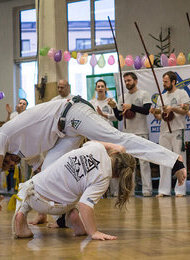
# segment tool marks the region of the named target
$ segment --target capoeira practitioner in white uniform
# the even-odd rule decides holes
[[[37,156],[43,152],[48,151],[42,169],[44,169],[50,164],[67,152],[77,148],[81,141],[82,136],[86,136],[88,139],[109,142],[121,145],[125,147],[126,151],[135,157],[172,168],[177,177],[180,184],[183,182],[186,176],[186,171],[179,155],[170,151],[163,147],[133,134],[120,132],[113,127],[94,111],[90,104],[78,96],[69,101],[64,99],[60,100],[47,102],[36,106],[25,111],[10,121],[4,124],[0,129],[0,171],[2,167],[5,170],[9,169],[10,165],[18,163],[18,158],[30,158],[30,163],[35,171],[42,163]]]
[[[43,162],[37,156],[46,151],[48,151],[42,167],[42,170],[66,153],[74,149],[78,148],[81,142],[82,136],[86,136],[88,139],[109,142],[121,145],[125,147],[126,151],[135,157],[172,168],[172,172],[177,176],[179,184],[183,184],[186,177],[186,170],[182,162],[182,157],[177,154],[172,152],[161,146],[133,134],[120,132],[112,126],[100,116],[96,113],[89,103],[77,96],[70,101],[65,99],[43,103],[36,106],[25,111],[10,121],[3,125],[0,129],[0,169],[7,170],[19,162],[19,158],[26,158],[28,163],[33,166],[33,170],[37,170]]]
[[[93,209],[101,197],[106,191],[109,185],[109,182],[112,177],[119,178],[119,187],[118,198],[115,205],[121,208],[125,205],[129,198],[130,193],[133,187],[133,174],[135,167],[135,158],[125,152],[125,148],[119,145],[102,142],[91,141],[84,144],[83,147],[72,151],[64,155],[51,165],[28,181],[20,185],[18,196],[23,201],[17,200],[16,211],[13,220],[14,234],[20,238],[34,236],[29,228],[27,222],[27,213],[32,209],[42,213],[56,215],[66,213],[67,225],[73,229],[75,235],[82,235],[89,234],[93,239],[106,240],[112,240],[117,238],[114,236],[105,234],[97,230],[95,220]]]

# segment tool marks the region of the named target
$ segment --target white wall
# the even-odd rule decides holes
[[[160,32],[160,28],[166,29],[167,27],[171,27],[171,46],[175,48],[175,53],[179,53],[181,51],[186,54],[190,52],[190,28],[189,28],[186,16],[186,12],[188,12],[190,17],[190,0],[115,0],[116,10],[116,34],[118,42],[119,51],[121,54],[126,56],[127,54],[138,55],[145,53],[135,26],[134,23],[136,21],[140,29],[149,52],[155,54],[159,51],[155,46],[156,42],[149,36],[149,32],[155,36],[158,36]]]
[[[14,45],[13,36],[13,8],[25,5],[33,4],[36,2],[33,0],[13,0],[15,1],[11,1],[0,3],[0,91],[3,91],[5,94],[5,98],[2,100],[0,100],[0,121],[4,121],[6,118],[6,112],[5,107],[6,103],[7,103],[11,104],[14,108],[16,100],[14,100],[14,78],[14,68],[15,70],[13,59],[13,43]]]

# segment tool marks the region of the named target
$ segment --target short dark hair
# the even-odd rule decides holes
[[[106,87],[107,86],[106,82],[102,79],[98,79],[100,80],[96,81],[96,85],[97,87],[97,83],[102,82],[105,86]]]
[[[134,79],[132,80],[138,80],[138,78],[135,73],[131,72],[128,72],[124,73],[123,77],[130,76]]]
[[[26,103],[26,108],[28,105],[28,101],[24,98],[20,98],[19,101],[22,100],[24,100]]]
[[[177,80],[177,76],[175,72],[171,71],[169,71],[163,74],[163,78],[167,75],[172,83],[173,79],[174,80],[176,85]]]

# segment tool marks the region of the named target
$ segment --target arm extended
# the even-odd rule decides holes
[[[97,230],[96,225],[94,212],[93,208],[92,208],[87,205],[83,203],[79,202],[79,210],[80,216],[82,220],[83,224],[88,235],[89,235],[95,240],[113,240],[117,239],[117,237],[105,234]]]

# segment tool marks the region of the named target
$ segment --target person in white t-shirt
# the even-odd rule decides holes
[[[58,83],[57,87],[59,95],[51,99],[52,101],[61,99],[65,98],[66,99],[70,99],[74,96],[70,93],[71,89],[70,91],[70,85],[67,80],[64,80],[62,79],[58,81]]]
[[[96,83],[96,87],[95,89],[97,93],[97,98],[90,100],[90,102],[94,107],[97,113],[103,117],[106,120],[113,126],[113,121],[117,121],[117,120],[113,112],[113,110],[108,104],[108,100],[109,100],[106,95],[107,95],[107,86],[106,82],[102,79],[99,79]],[[112,196],[117,196],[118,179],[113,178],[110,182],[109,193]],[[113,100],[116,102],[114,99]]]
[[[152,102],[151,103],[151,98],[148,92],[144,90],[139,89],[137,85],[138,83],[138,79],[135,73],[131,72],[126,72],[123,76],[128,92],[124,94],[124,105],[121,98],[119,98],[118,103],[118,107],[114,101],[109,99],[109,102],[112,106],[117,119],[121,121],[123,118],[122,112],[125,113],[125,112],[133,114],[135,116],[126,116],[125,121],[126,119],[126,130],[124,127],[122,131],[129,133],[133,133],[146,139],[148,139],[148,135],[149,133],[147,123],[147,116],[149,112]],[[141,174],[142,186],[142,192],[144,197],[152,196],[152,188],[151,171],[149,162],[143,160],[139,160]]]
[[[96,87],[95,89],[97,93],[97,98],[90,100],[90,102],[94,107],[98,114],[102,116],[107,120],[109,121],[111,125],[113,125],[112,121],[117,121],[117,120],[113,112],[113,110],[108,103],[108,99],[109,100],[106,96],[107,92],[107,86],[105,81],[101,79],[96,82]]]
[[[186,91],[176,88],[177,78],[176,73],[172,71],[169,71],[163,74],[163,85],[166,92],[162,94],[163,101],[165,106],[162,111],[162,104],[159,96],[157,102],[158,109],[151,108],[151,113],[153,113],[156,119],[161,120],[160,136],[159,140],[159,144],[174,152],[179,153],[183,156],[184,160],[184,164],[186,165],[186,156],[185,149],[182,149],[184,142],[184,131],[186,123],[185,117],[188,111],[180,106],[183,104],[189,104],[190,99]],[[158,195],[157,197],[162,197],[166,195],[168,196],[171,195],[171,169],[165,166],[160,166],[160,177]],[[175,193],[177,197],[185,196],[186,192],[186,180],[180,187],[177,182],[175,186]],[[171,129],[172,133],[170,133],[167,123],[162,116],[163,111],[168,116],[170,112],[174,115],[172,120],[169,122]]]
[[[101,197],[107,190],[111,177],[119,178],[119,190],[116,205],[121,208],[128,202],[129,196],[133,186],[133,174],[135,167],[135,159],[130,155],[125,152],[125,148],[119,145],[108,143],[92,141],[85,143],[83,147],[72,151],[64,155],[55,162],[40,173],[36,175],[30,180],[19,186],[19,190],[18,197],[15,214],[13,221],[16,238],[30,237],[34,235],[29,228],[27,222],[27,215],[30,210],[33,209],[41,213],[56,215],[64,213],[67,213],[67,225],[73,229],[75,235],[90,235],[92,239],[103,240],[112,240],[118,238],[114,236],[105,234],[97,230],[93,208],[97,204]]]
[[[37,156],[43,152],[48,151],[43,164],[43,169],[67,152],[79,147],[82,136],[86,136],[88,139],[115,143],[124,146],[127,152],[138,158],[173,168],[173,173],[177,173],[180,183],[182,183],[186,174],[184,167],[179,161],[183,160],[179,155],[168,150],[163,147],[149,141],[133,134],[121,132],[112,126],[94,111],[91,104],[77,96],[70,101],[64,99],[43,103],[29,109],[18,115],[17,117],[6,123],[0,129],[0,170],[3,168],[9,169],[10,164],[15,164],[19,161],[14,157],[21,158],[26,158],[30,159],[29,164],[33,166],[33,170],[38,169],[42,163]],[[65,118],[63,114],[66,112],[69,104],[70,108]]]
[[[8,104],[6,104],[7,116],[6,122],[12,119],[19,114],[25,111],[28,105],[28,101],[24,98],[21,98],[16,106],[16,111],[12,112],[12,107]]]

